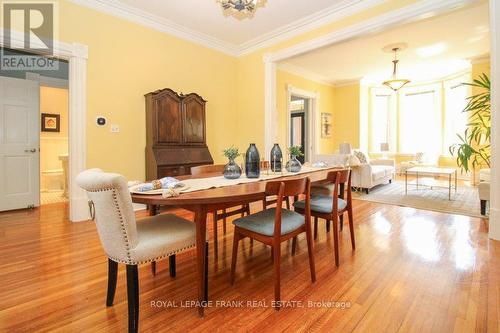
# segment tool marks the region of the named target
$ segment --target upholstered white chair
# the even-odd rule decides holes
[[[116,286],[118,262],[126,265],[129,328],[129,332],[137,332],[139,319],[139,300],[138,265],[153,262],[195,246],[195,224],[189,221],[172,214],[163,214],[136,220],[126,179],[122,175],[111,173],[105,173],[98,169],[90,169],[79,174],[76,179],[77,184],[88,192],[89,202],[94,208],[94,213],[97,229],[102,246],[108,258],[108,287],[106,305],[112,307]]]

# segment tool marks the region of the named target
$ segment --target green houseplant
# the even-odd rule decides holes
[[[223,174],[226,179],[236,179],[240,177],[242,172],[240,166],[237,165],[234,160],[240,155],[239,150],[239,149],[233,146],[230,147],[223,150],[223,152],[224,156],[228,158],[229,162],[225,165]]]
[[[490,87],[490,81],[487,75],[483,73],[471,83],[465,83],[463,84],[481,89],[480,92],[467,98],[468,102],[463,112],[469,113],[469,121],[466,129],[463,134],[456,134],[460,142],[449,147],[450,153],[456,157],[457,166],[467,172],[472,169],[476,169],[479,166],[485,165],[490,168],[491,149],[490,148],[491,122]]]
[[[298,172],[300,171],[302,166],[300,162],[297,158],[298,157],[304,156],[304,155],[301,150],[301,146],[292,146],[288,148],[288,152],[290,155],[290,159],[287,163],[285,167],[287,171],[292,172]]]

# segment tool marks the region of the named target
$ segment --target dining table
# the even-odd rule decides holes
[[[266,179],[234,185],[213,188],[190,192],[171,197],[164,197],[160,194],[142,194],[132,193],[132,201],[136,203],[148,205],[150,215],[155,215],[158,211],[158,207],[165,206],[180,208],[185,209],[194,213],[194,222],[196,225],[196,258],[197,278],[198,300],[197,305],[200,318],[204,315],[204,308],[207,303],[208,287],[205,286],[205,262],[207,259],[206,246],[207,214],[214,211],[236,206],[264,200],[266,196],[265,191],[267,181],[278,181],[286,178],[309,177],[312,185],[318,185],[325,182],[329,172],[335,170],[340,170],[343,168],[333,167],[313,168],[308,168],[308,172],[303,172],[299,174],[288,173],[275,175],[274,178]],[[220,177],[221,173],[210,173],[193,176],[191,175],[176,177],[181,180],[200,178]]]

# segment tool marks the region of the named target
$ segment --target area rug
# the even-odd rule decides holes
[[[363,200],[380,203],[389,204],[455,214],[477,217],[483,217],[480,213],[480,205],[476,187],[466,186],[458,186],[456,194],[452,191],[451,200],[448,200],[448,188],[434,188],[424,187],[408,186],[408,195],[405,195],[405,185],[404,181],[393,181],[393,184],[386,184],[377,186],[371,189],[369,194],[362,192],[353,192],[353,198]]]

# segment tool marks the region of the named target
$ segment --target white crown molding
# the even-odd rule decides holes
[[[344,0],[332,6],[278,28],[249,41],[239,44],[233,44],[206,34],[186,27],[161,17],[128,5],[122,3],[117,0],[70,0],[77,4],[88,8],[133,22],[204,46],[224,53],[233,56],[241,56],[292,38],[296,36],[378,5],[388,0]]]
[[[116,0],[70,0],[77,4],[91,9],[136,23],[174,36],[182,39],[187,40],[224,53],[233,56],[238,56],[238,49],[237,45],[232,44],[205,34],[188,28],[161,17],[122,3]]]
[[[490,62],[490,54],[484,54],[486,55],[481,55],[476,57],[470,58],[471,65],[472,64],[478,64]]]
[[[239,55],[242,56],[287,40],[304,33],[355,14],[376,6],[388,1],[386,0],[344,0],[336,4],[325,9],[290,23],[242,44],[239,45]]]
[[[296,75],[311,81],[324,85],[334,87],[333,83],[328,80],[328,78],[298,66],[287,63],[279,63],[278,66],[278,70],[284,71],[293,75]]]

